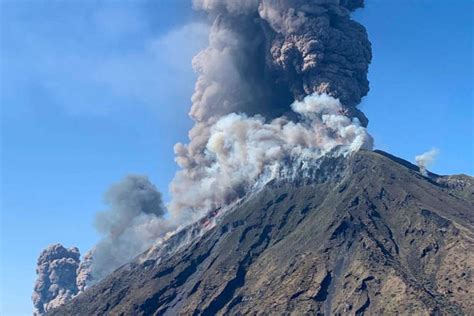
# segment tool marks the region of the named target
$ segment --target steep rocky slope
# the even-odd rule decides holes
[[[53,311],[50,315],[149,315],[292,314],[357,315],[404,314],[419,315],[440,314],[447,315],[474,314],[474,202],[471,176],[442,177],[432,174],[427,177],[420,175],[416,166],[385,153],[361,151],[349,158],[328,160],[312,180],[274,181],[240,203],[220,218],[216,226],[176,252],[127,264],[67,304]]]

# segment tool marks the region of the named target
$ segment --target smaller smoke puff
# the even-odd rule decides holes
[[[417,164],[419,168],[421,173],[425,176],[427,176],[428,175],[427,168],[431,165],[433,164],[439,153],[439,150],[435,148],[432,149],[422,154],[416,156],[415,158],[416,164]]]
[[[146,176],[136,175],[128,175],[120,182],[112,185],[105,195],[105,201],[110,206],[109,210],[97,213],[95,225],[97,229],[103,236],[92,252],[93,260],[89,260],[92,277],[88,276],[83,277],[99,280],[146,249],[165,231],[170,230],[166,228],[167,223],[163,219],[165,211],[161,195]]]
[[[43,250],[38,259],[36,272],[38,276],[34,288],[32,298],[34,305],[34,316],[43,315],[48,311],[63,304],[71,299],[79,292],[76,283],[76,272],[79,266],[79,260],[80,254],[78,248],[75,247],[67,249],[59,244],[54,244]]]

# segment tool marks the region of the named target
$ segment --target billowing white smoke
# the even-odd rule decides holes
[[[416,156],[415,159],[416,163],[420,169],[420,172],[425,176],[429,175],[428,174],[427,169],[435,160],[439,154],[439,150],[435,148]]]
[[[372,146],[372,138],[360,124],[356,118],[352,119],[344,115],[342,106],[338,100],[325,94],[313,94],[291,105],[292,110],[299,116],[297,123],[283,116],[268,122],[260,115],[250,117],[244,114],[231,113],[222,117],[210,127],[210,134],[206,143],[201,166],[191,171],[184,169],[178,172],[171,186],[173,198],[169,207],[171,219],[180,222],[192,221],[202,216],[205,212],[229,203],[246,194],[263,175],[269,180],[279,174],[289,174],[281,169],[292,168],[288,161],[303,160],[314,160],[341,146],[341,153],[346,153],[364,148],[369,150]],[[186,151],[183,145],[177,145],[177,162],[186,161]]]

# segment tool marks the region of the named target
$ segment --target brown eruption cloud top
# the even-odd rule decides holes
[[[351,11],[363,6],[363,1],[351,0],[344,1],[332,0],[249,0],[245,1],[225,0],[194,0],[195,8],[207,11],[214,20],[211,32],[209,48],[200,54],[195,61],[195,66],[200,76],[194,94],[191,115],[198,123],[214,117],[233,112],[244,112],[250,115],[258,113],[272,117],[280,116],[294,99],[300,100],[305,96],[315,92],[325,93],[338,99],[357,116],[361,119],[362,125],[367,125],[367,119],[354,108],[369,91],[369,84],[367,78],[368,67],[371,60],[371,46],[364,27],[350,18]]]

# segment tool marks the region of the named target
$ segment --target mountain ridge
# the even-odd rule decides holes
[[[220,217],[215,226],[170,255],[127,264],[68,303],[47,315],[128,315],[193,314],[197,315],[286,313],[345,314],[355,315],[389,313],[444,314],[471,314],[474,310],[471,298],[473,294],[474,238],[474,203],[473,178],[468,176],[441,176],[430,173],[425,178],[416,166],[384,152],[360,151],[345,159],[337,159],[322,168],[328,175],[310,183],[290,181],[273,181]]]

